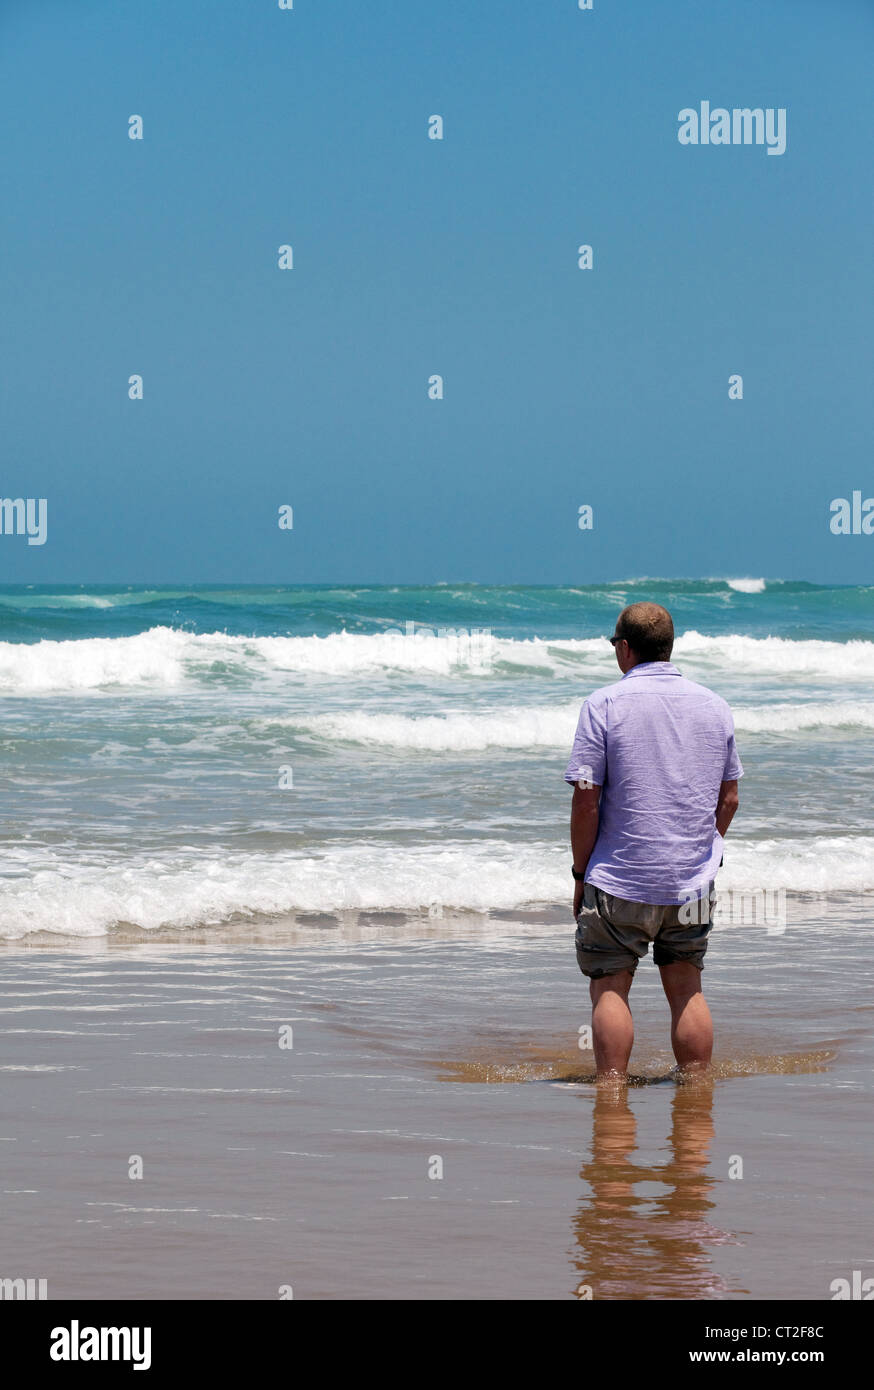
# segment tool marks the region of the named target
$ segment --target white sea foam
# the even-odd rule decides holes
[[[136,636],[55,641],[43,640],[35,644],[0,642],[0,691],[9,694],[64,691],[78,691],[120,686],[172,688],[184,680],[183,657],[193,639],[189,635],[163,628],[156,628]]]
[[[187,861],[181,856],[100,867],[67,864],[0,882],[0,936],[11,939],[40,930],[78,936],[102,935],[117,924],[131,924],[146,929],[216,924],[235,918],[312,911],[320,912],[359,909],[427,910],[436,906],[482,911],[549,899],[567,878],[565,849],[552,846],[509,847],[506,843],[447,843],[414,849],[382,843],[334,848],[316,858],[290,854],[239,856],[224,854]]]
[[[733,708],[735,727],[738,732],[788,734],[819,729],[874,729],[874,703],[843,701],[830,703],[820,702],[789,703]]]
[[[298,912],[334,912],[358,909],[440,913],[443,909],[482,912],[567,903],[569,894],[568,851],[565,844],[445,841],[442,845],[400,846],[383,842],[331,848],[318,857],[289,854],[242,856],[216,851],[212,857],[177,854],[174,858],[133,860],[101,866],[57,862],[12,879],[0,880],[0,937],[13,940],[38,931],[83,937],[104,935],[121,923],[152,931],[164,927],[193,927]],[[855,892],[874,889],[874,837],[837,836],[808,839],[728,840],[720,888],[799,892]]]
[[[488,712],[452,712],[441,715],[409,716],[398,713],[367,714],[358,711],[309,717],[263,720],[264,727],[286,726],[307,732],[324,741],[428,752],[480,752],[491,748],[513,750],[545,748],[570,748],[579,712],[579,702],[562,703],[554,707],[510,708]],[[743,733],[791,734],[818,729],[859,728],[874,729],[874,703],[854,702],[808,702],[736,707],[734,713],[736,730]]]
[[[522,749],[542,747],[558,748],[572,743],[580,703],[564,704],[555,708],[509,708],[491,713],[451,713],[439,716],[407,716],[400,714],[370,714],[355,712],[286,720],[287,724],[307,731],[326,741],[354,743],[368,746],[439,752],[478,752],[491,748]]]
[[[173,688],[187,682],[207,682],[216,675],[256,678],[278,673],[306,675],[343,676],[395,671],[426,675],[481,670],[493,650],[499,658],[547,667],[551,664],[545,644],[460,636],[337,633],[323,637],[241,637],[220,633],[194,634],[158,626],[136,636],[22,643],[0,643],[0,692],[13,693],[84,690],[117,687]]]
[[[737,579],[729,579],[725,581],[731,589],[741,593],[752,594],[764,592],[766,588],[766,580],[763,578],[741,578]]]
[[[399,673],[421,676],[471,675],[479,678],[535,670],[545,674],[572,675],[591,685],[608,683],[617,676],[611,651],[601,637],[563,640],[445,637],[418,632],[413,636],[389,633],[369,635],[343,632],[321,637],[242,637],[221,633],[193,634],[160,626],[134,636],[26,643],[0,643],[0,692],[11,694],[125,688],[164,689],[213,683],[216,678],[250,681],[278,675],[352,677]],[[857,640],[844,643],[736,636],[709,637],[692,630],[678,637],[674,656],[689,676],[705,679],[718,671],[723,677],[763,675],[785,679],[874,680],[874,642]]]
[[[691,629],[676,640],[673,661],[683,660],[684,673],[694,675],[693,666],[704,680],[703,673],[717,669],[727,675],[760,675],[804,679],[810,677],[837,680],[874,680],[874,641],[856,640],[840,643],[818,640],[795,640],[777,637],[757,638],[734,634],[711,638]]]

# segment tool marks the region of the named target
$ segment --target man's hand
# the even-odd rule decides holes
[[[575,784],[573,794],[570,829],[573,860],[573,867],[579,872],[585,872],[598,835],[599,821],[599,806],[601,786],[588,786],[584,789]],[[574,885],[573,908],[575,920],[582,905],[584,885],[583,880],[577,880]]]
[[[576,919],[583,905],[584,885],[584,881],[576,881],[574,885],[573,908],[574,918]]]

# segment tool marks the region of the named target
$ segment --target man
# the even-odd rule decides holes
[[[577,960],[590,982],[597,1077],[625,1076],[633,1042],[633,1024],[627,999],[638,960],[647,954],[650,940],[670,1007],[672,1048],[681,1072],[707,1068],[712,1055],[712,1019],[701,989],[701,974],[715,900],[714,879],[722,859],[723,839],[738,806],[737,781],[744,773],[735,748],[733,720],[727,702],[709,690],[684,678],[670,660],[674,637],[671,615],[661,606],[643,601],[623,609],[611,640],[623,679],[595,691],[583,704],[565,780],[574,784],[571,820]]]

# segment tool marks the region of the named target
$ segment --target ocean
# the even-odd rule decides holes
[[[6,787],[0,891],[0,937],[13,941],[37,933],[83,937],[296,923],[325,930],[374,912],[438,920],[453,912],[492,914],[564,907],[569,895],[568,791],[562,779],[580,704],[590,690],[619,677],[607,637],[620,607],[646,595],[673,611],[677,636],[674,663],[731,702],[744,769],[739,813],[730,833],[720,887],[785,894],[788,915],[798,895],[874,891],[874,821],[868,773],[874,742],[874,589],[759,580],[637,580],[577,588],[475,586],[238,588],[6,587],[0,593],[1,760]]]
[[[874,735],[874,590],[748,579],[620,582],[590,587],[5,588],[0,596],[4,850],[0,883],[0,1209],[6,1274],[46,1278],[49,1299],[823,1299],[871,1274],[868,1127],[874,1060],[869,1002],[874,968],[871,758]],[[645,596],[665,603],[676,618],[676,665],[730,700],[746,774],[717,889],[733,910],[712,931],[703,982],[717,1030],[712,1075],[692,1089],[673,1078],[667,1011],[653,963],[640,965],[631,995],[636,1033],[628,1088],[609,1094],[594,1083],[588,991],[574,960],[566,766],[581,699],[618,675],[607,636],[622,605]]]

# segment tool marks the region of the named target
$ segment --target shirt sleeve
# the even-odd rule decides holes
[[[726,755],[725,766],[722,777],[723,781],[737,780],[745,774],[736,748],[733,718],[729,712],[728,719]]]
[[[603,786],[606,778],[607,768],[606,724],[606,708],[604,704],[586,700],[581,709],[571,755],[565,774],[565,780],[572,785],[582,780],[593,786]]]

